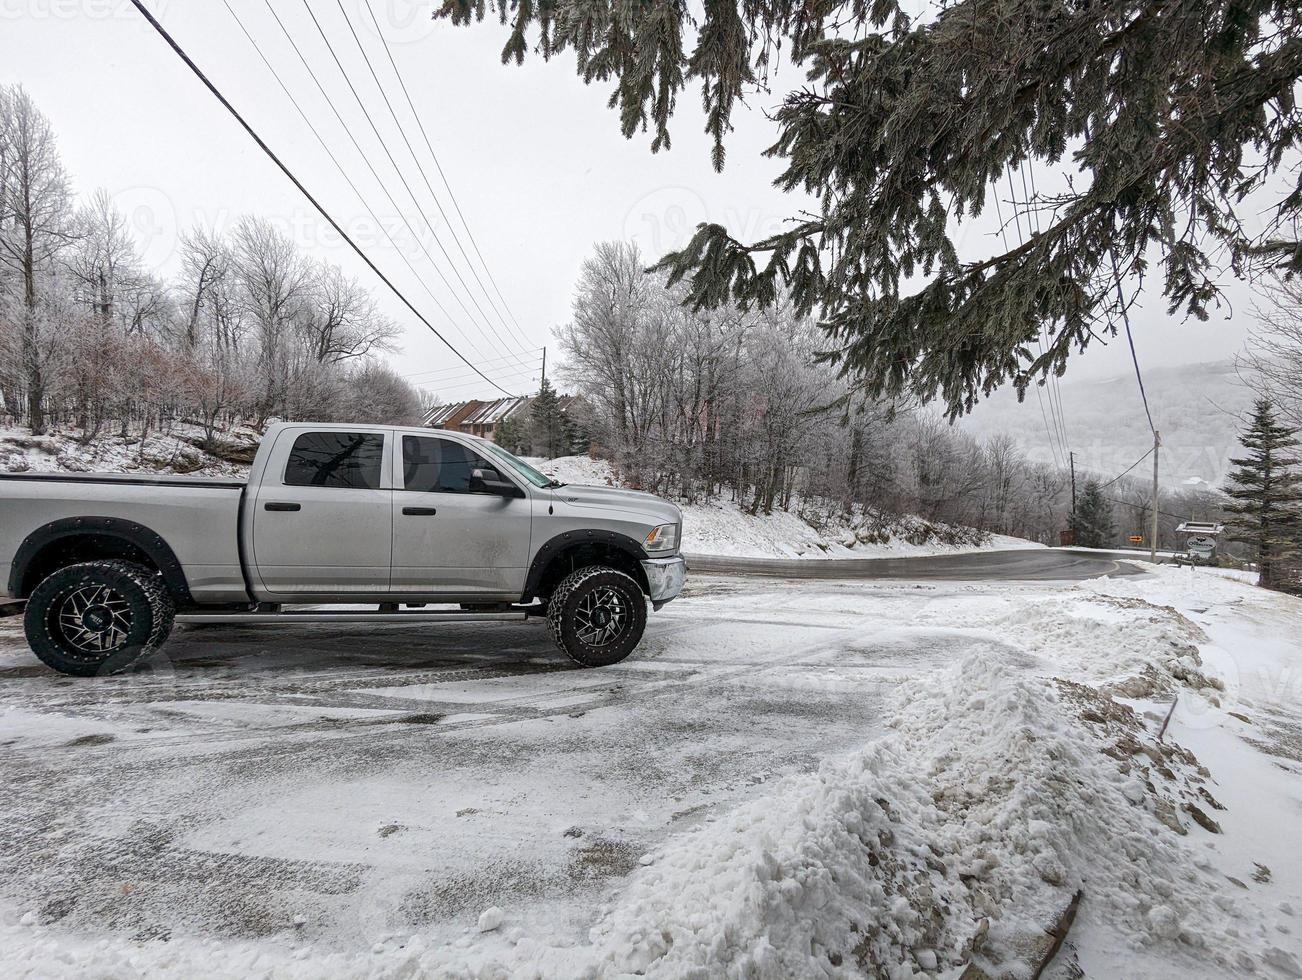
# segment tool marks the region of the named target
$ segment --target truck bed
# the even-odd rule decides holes
[[[170,548],[185,575],[188,595],[196,603],[248,602],[249,595],[241,563],[239,531],[246,481],[233,478],[114,473],[29,472],[25,473],[0,473],[0,568],[10,569],[17,553],[30,536],[39,541],[63,532],[70,527],[92,529],[96,521],[128,522],[146,529]],[[12,592],[16,584],[0,576],[0,593]]]

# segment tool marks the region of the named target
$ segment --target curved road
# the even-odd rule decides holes
[[[1076,581],[1107,575],[1141,574],[1141,568],[1125,560],[1141,557],[1131,553],[1047,548],[992,551],[938,556],[870,559],[762,559],[687,555],[689,576],[718,574],[797,579],[929,579],[955,581],[1008,580],[1013,581]]]

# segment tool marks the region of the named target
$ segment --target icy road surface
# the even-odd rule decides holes
[[[387,934],[457,935],[490,905],[503,906],[519,924],[565,922],[581,938],[602,892],[664,838],[753,795],[777,775],[812,768],[829,753],[861,745],[882,729],[881,700],[893,681],[946,664],[988,633],[953,629],[966,604],[984,602],[981,585],[744,582],[713,578],[651,618],[645,640],[631,660],[600,671],[576,669],[552,647],[541,625],[180,627],[148,670],[116,678],[73,680],[49,671],[26,650],[18,617],[0,620],[0,743],[5,759],[5,792],[0,795],[0,888],[11,907],[35,910],[38,922],[138,938],[166,938],[173,930],[231,938],[293,933],[302,940],[353,945]]]

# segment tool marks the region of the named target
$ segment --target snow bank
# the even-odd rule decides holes
[[[1150,757],[1129,747],[1145,745],[1186,789],[1200,779],[1188,754],[1156,750],[1129,709],[1016,672],[991,650],[969,656],[942,674],[906,685],[899,698],[894,734],[852,755],[826,762],[816,774],[790,777],[773,794],[671,844],[650,869],[639,872],[617,907],[592,931],[598,973],[644,972],[656,976],[907,976],[948,972],[974,960],[992,975],[1025,976],[1030,970],[1017,951],[1028,950],[1078,887],[1092,916],[1107,918],[1135,948],[1163,945],[1169,958],[1222,941],[1209,895],[1216,890],[1171,829],[1173,798],[1149,785]],[[1085,705],[1097,721],[1082,738]],[[1112,705],[1105,720],[1097,704]]]
[[[851,558],[902,557],[961,553],[973,551],[1044,547],[1035,542],[999,535],[980,535],[970,529],[954,529],[960,536],[973,539],[973,543],[949,544],[934,538],[935,530],[919,519],[896,519],[878,533],[870,535],[840,512],[818,513],[816,528],[800,516],[800,500],[792,512],[778,511],[768,515],[752,515],[729,501],[715,501],[707,503],[680,505],[684,513],[683,550],[689,554],[763,558]],[[582,456],[530,461],[547,475],[566,483],[605,486],[621,485],[609,462]]]

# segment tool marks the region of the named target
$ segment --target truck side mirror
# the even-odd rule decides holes
[[[511,498],[523,496],[522,491],[512,483],[502,478],[500,474],[494,469],[488,468],[476,468],[471,471],[469,486],[470,491],[476,493],[486,493]]]

